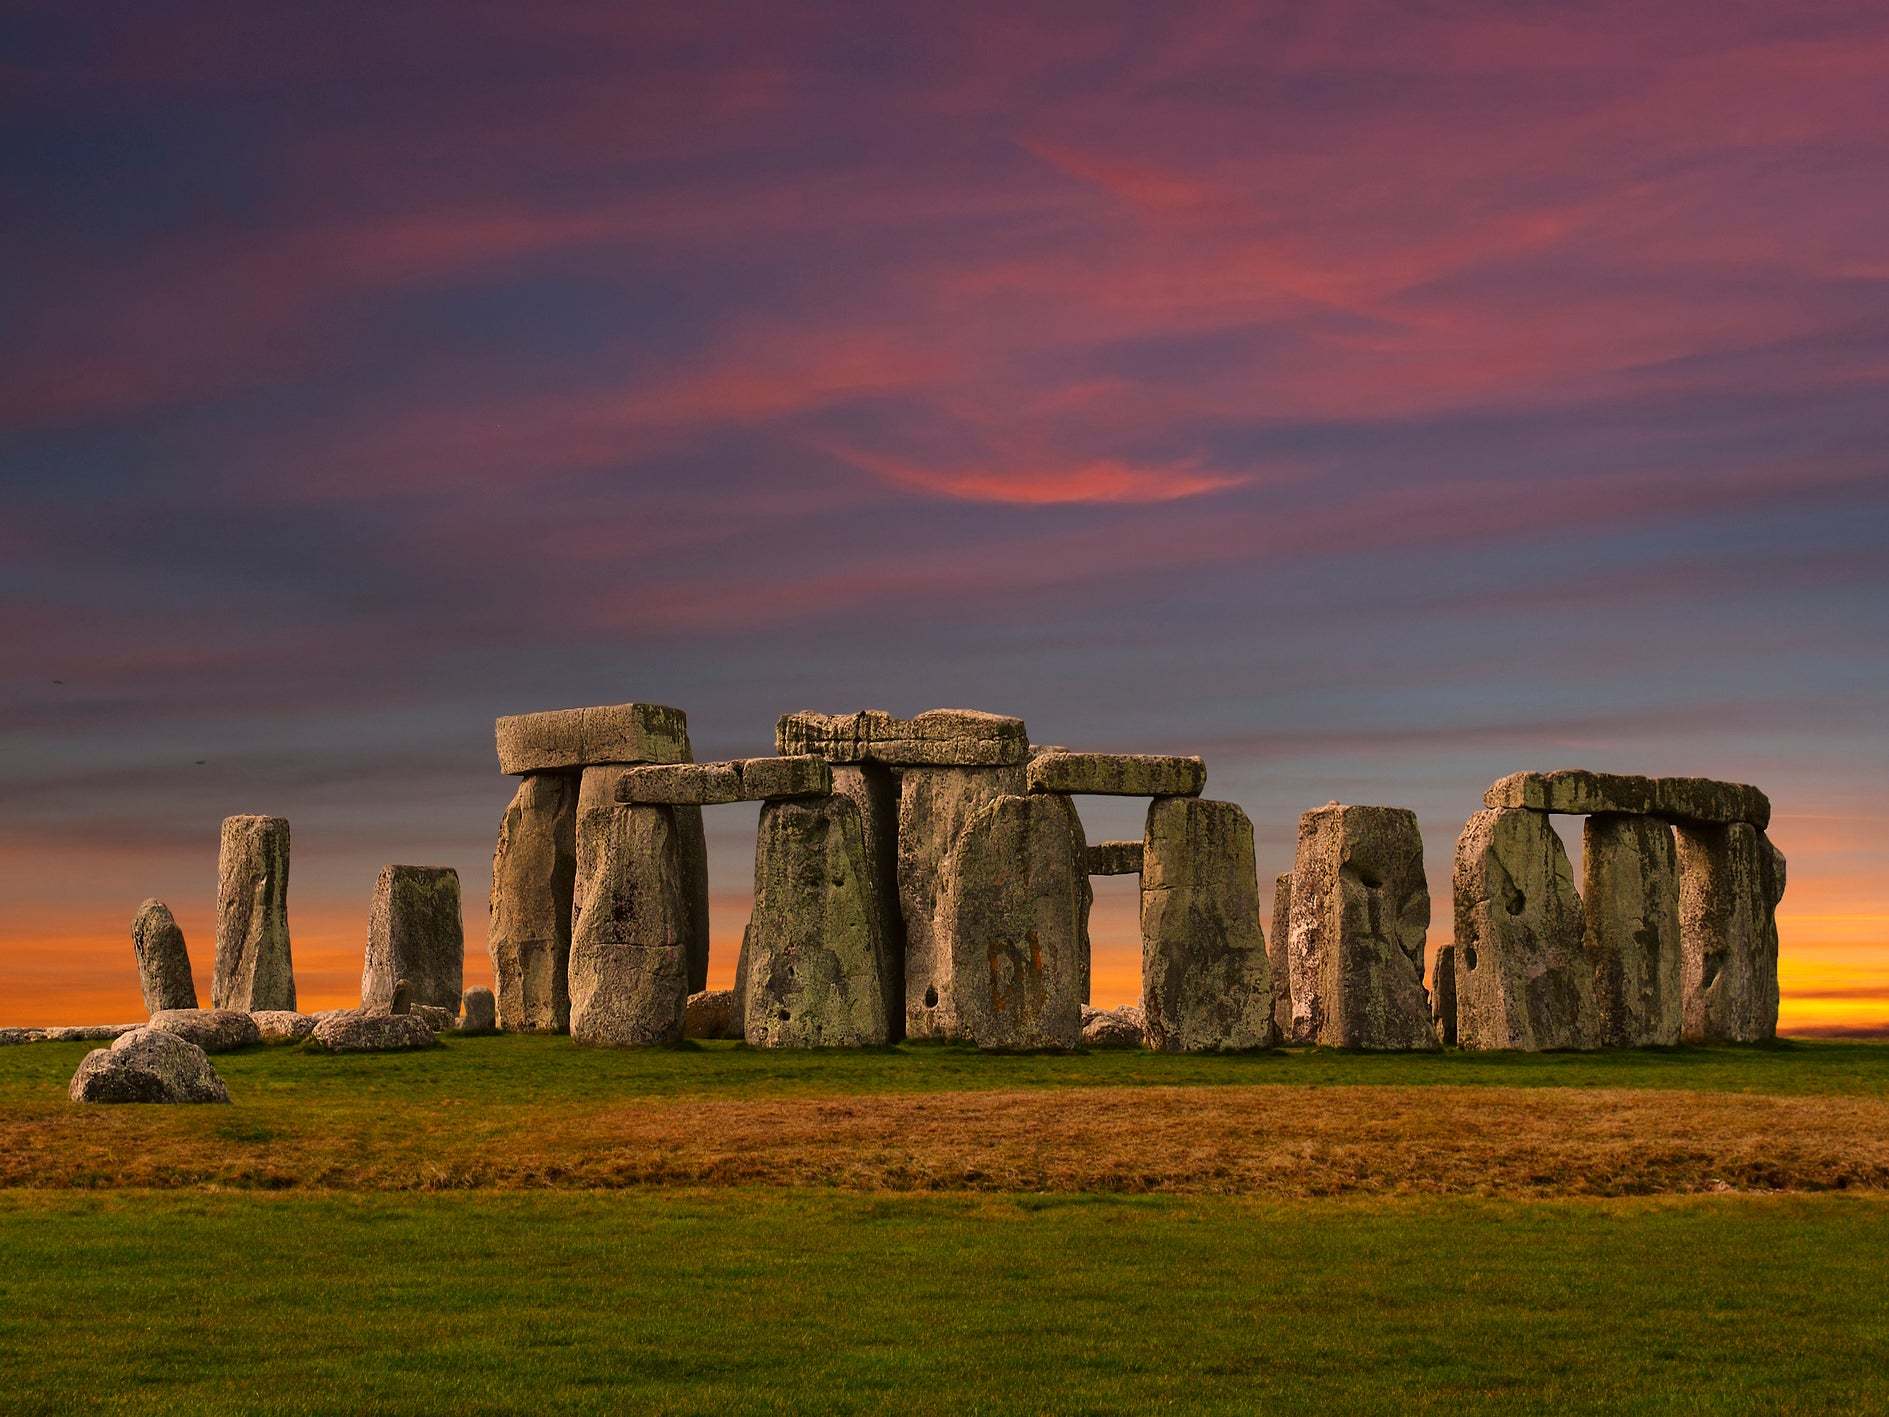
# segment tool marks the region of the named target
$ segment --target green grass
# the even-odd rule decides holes
[[[1412,1202],[1263,1204],[1239,1199],[874,1197],[791,1190],[654,1191],[621,1195],[277,1197],[204,1193],[0,1194],[0,1406],[11,1412],[1096,1412],[1136,1410],[1319,1413],[1647,1412],[1874,1412],[1889,1409],[1889,1202],[1855,1197],[1738,1197],[1636,1202]]]
[[[309,1103],[359,1099],[384,1087],[413,1102],[453,1096],[505,1104],[580,1102],[628,1096],[795,1096],[1027,1088],[1221,1084],[1618,1087],[1764,1093],[1889,1096],[1889,1042],[1784,1041],[1777,1044],[1585,1054],[1358,1054],[1316,1050],[1229,1056],[1160,1055],[1136,1050],[1001,1056],[958,1047],[905,1045],[883,1050],[819,1052],[750,1049],[734,1043],[691,1044],[676,1050],[580,1049],[561,1036],[501,1035],[484,1038],[450,1038],[437,1049],[407,1055],[325,1056],[282,1047],[256,1047],[214,1059],[238,1102],[286,1088]],[[62,1097],[71,1075],[91,1045],[39,1043],[0,1048],[0,1108]]]

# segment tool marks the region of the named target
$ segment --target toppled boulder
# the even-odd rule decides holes
[[[413,1003],[408,1011],[412,1016],[420,1018],[431,1029],[436,1033],[458,1030],[458,1013],[438,1006]]]
[[[108,1048],[94,1050],[82,1061],[71,1082],[68,1095],[73,1102],[118,1103],[230,1103],[226,1085],[216,1073],[204,1049],[178,1035],[157,1027],[138,1027],[122,1035]]]
[[[1142,1010],[1131,1005],[1112,1010],[1097,1009],[1086,1005],[1082,1009],[1081,1041],[1084,1046],[1095,1048],[1139,1048],[1145,1045],[1145,1025]]]
[[[147,1015],[174,1009],[197,1009],[198,1001],[184,937],[168,907],[158,899],[147,899],[140,907],[131,926],[134,949]]]
[[[691,995],[686,1002],[684,1036],[689,1039],[727,1039],[742,1037],[741,1021],[735,1013],[735,989],[719,989],[701,991]]]
[[[497,1031],[495,997],[492,991],[482,986],[475,986],[466,990],[462,997],[463,1014],[458,1022],[457,1032],[467,1035],[487,1035]]]
[[[57,1042],[111,1042],[124,1034],[149,1025],[131,1024],[54,1027],[42,1031],[44,1041]]]
[[[436,1043],[434,1031],[416,1014],[384,1014],[370,1015],[342,1013],[322,1019],[311,1033],[312,1040],[330,1051],[347,1053],[397,1051],[429,1047]]]
[[[313,1032],[319,1020],[314,1016],[287,1010],[264,1010],[249,1015],[257,1028],[262,1042],[274,1044],[299,1042]]]
[[[218,1053],[261,1042],[261,1032],[252,1015],[246,1011],[224,1008],[214,1008],[206,1010],[165,1010],[151,1016],[149,1026],[187,1040],[209,1053]]]
[[[0,1046],[18,1045],[46,1040],[46,1032],[42,1029],[18,1027],[0,1028]]]

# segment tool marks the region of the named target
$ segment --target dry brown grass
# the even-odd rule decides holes
[[[586,1188],[688,1184],[824,1185],[856,1190],[963,1190],[1239,1193],[1279,1197],[1357,1194],[1619,1195],[1734,1190],[1889,1189],[1889,1099],[1564,1088],[1223,1086],[955,1092],[827,1098],[640,1098],[601,1106],[385,1102],[346,1111],[50,1107],[0,1119],[0,1185],[17,1187],[222,1186],[349,1189]]]

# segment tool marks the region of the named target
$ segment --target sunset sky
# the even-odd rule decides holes
[[[1263,896],[1289,864],[1298,812],[1333,800],[1414,807],[1426,837],[1436,945],[1448,941],[1450,847],[1488,782],[1515,769],[1567,766],[1751,780],[1769,791],[1791,879],[1781,915],[1784,1030],[1889,1030],[1889,10],[1879,4],[1291,5],[138,4],[3,7],[0,13],[0,1024],[117,1022],[141,1016],[128,924],[147,895],[174,907],[208,1003],[219,819],[255,811],[292,820],[291,930],[305,1008],[356,1002],[369,896],[382,863],[454,865],[465,883],[469,982],[490,980],[483,944],[492,839],[514,784],[496,771],[496,714],[643,699],[686,709],[698,759],[767,753],[782,711],[966,706],[1022,715],[1039,743],[1205,755],[1209,795],[1241,802],[1257,825]],[[710,810],[716,977],[730,978],[750,888],[755,807]],[[1097,1002],[1138,993],[1133,881],[1097,881]],[[1139,834],[1142,803],[1082,800],[1091,839]]]

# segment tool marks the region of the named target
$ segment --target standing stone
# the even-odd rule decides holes
[[[1447,1047],[1457,1046],[1456,947],[1453,943],[1440,947],[1433,967],[1431,992],[1433,1017],[1440,1042]]]
[[[1295,1040],[1329,1046],[1378,1050],[1435,1050],[1439,1045],[1422,976],[1430,905],[1417,820],[1406,808],[1330,805],[1301,815],[1294,868],[1288,949]]]
[[[147,1014],[173,1009],[196,1009],[198,1003],[184,936],[168,907],[159,900],[149,899],[142,904],[132,924],[132,936],[142,992]]]
[[[492,991],[481,986],[475,986],[465,990],[462,997],[463,1013],[457,1024],[457,1032],[468,1035],[486,1035],[495,1032],[497,1027],[496,1010],[496,1000]]]
[[[677,805],[671,808],[675,822],[684,901],[688,916],[687,947],[688,993],[700,992],[706,988],[709,965],[710,940],[708,858],[702,807],[693,805]]]
[[[494,971],[498,1026],[508,1032],[567,1032],[570,1013],[568,978],[575,870],[575,828],[580,778],[570,773],[545,773],[524,777],[503,817],[494,856],[487,945]]]
[[[219,862],[218,915],[211,996],[213,1007],[246,1010],[294,1010],[296,995],[286,911],[290,845],[288,820],[264,816],[233,816],[223,821]]]
[[[464,964],[464,945],[459,878],[455,869],[391,864],[379,872],[370,911],[369,928],[362,979],[362,1008],[364,1012],[390,1012],[396,985],[404,980],[411,986],[410,1003],[444,1009],[455,1019],[460,1009]]]
[[[1683,986],[1682,1037],[1688,1043],[1760,1041],[1775,1038],[1779,995],[1777,972],[1778,938],[1774,911],[1785,889],[1785,860],[1761,830],[1746,822],[1720,826],[1682,824],[1676,828]]]
[[[1083,929],[1082,890],[1088,883],[1081,825],[1068,798],[1057,795],[1004,795],[984,804],[964,826],[943,865],[934,951],[936,1003],[927,1010],[936,1037],[967,1038],[985,1048],[1074,1048],[1080,1040],[1081,981],[1078,956]]]
[[[575,911],[569,969],[571,1036],[579,1043],[624,1046],[672,1044],[682,1039],[695,920],[685,868],[684,832],[676,820],[681,808],[657,805],[622,805],[615,802],[611,767],[587,768],[582,779],[576,829]]]
[[[1272,969],[1261,924],[1252,824],[1236,804],[1189,797],[1156,798],[1147,814],[1140,905],[1143,958],[1143,1007],[1147,1045],[1159,1052],[1266,1049],[1275,1043]]]
[[[1268,943],[1268,957],[1272,976],[1275,1034],[1279,1042],[1295,1041],[1293,1035],[1291,977],[1289,962],[1289,948],[1292,875],[1288,872],[1277,875],[1272,914],[1272,928]]]
[[[1565,850],[1545,812],[1505,807],[1472,815],[1457,845],[1454,872],[1457,1021],[1458,1043],[1466,1049],[1590,1049],[1598,1046],[1600,1032],[1591,967],[1584,951],[1585,918]]]
[[[1593,970],[1600,1045],[1621,1048],[1674,1045],[1680,1041],[1683,992],[1677,860],[1672,828],[1655,817],[1599,813],[1585,819],[1582,893],[1586,955]]]
[[[891,1037],[886,986],[886,925],[861,811],[850,795],[839,793],[828,798],[769,801],[762,809],[757,840],[754,911],[747,934],[744,1035],[750,1045],[768,1047],[854,1047],[886,1044]]]
[[[900,906],[906,934],[904,969],[905,1035],[912,1039],[940,1039],[952,1036],[953,1018],[943,1007],[950,990],[950,962],[939,946],[939,916],[945,864],[965,826],[981,809],[1002,796],[1026,794],[1026,770],[1020,765],[997,767],[907,767],[901,772],[897,845],[897,872]]]
[[[899,782],[892,769],[876,763],[832,766],[832,792],[848,797],[858,807],[866,855],[864,878],[884,942],[881,967],[889,1041],[894,1043],[904,1037],[906,935],[899,899],[898,878]]]

